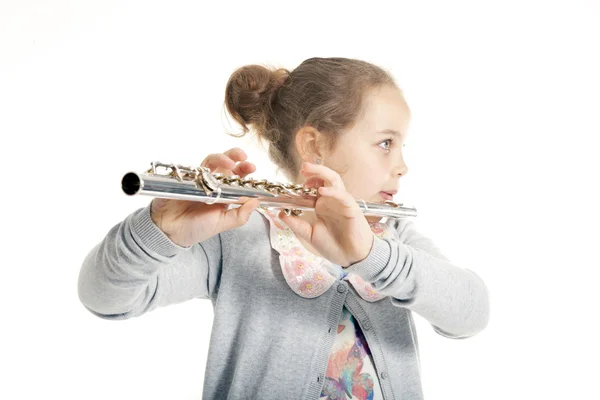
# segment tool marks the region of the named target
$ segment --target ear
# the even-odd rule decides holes
[[[296,134],[295,139],[296,151],[301,161],[315,162],[316,158],[324,159],[326,155],[325,138],[318,130],[311,126],[304,126]]]

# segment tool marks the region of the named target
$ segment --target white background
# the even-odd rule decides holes
[[[77,293],[77,273],[86,254],[117,223],[151,199],[142,196],[128,197],[120,191],[120,177],[129,170],[144,171],[152,160],[198,165],[207,154],[242,146],[257,165],[256,177],[274,179],[274,167],[251,136],[239,140],[224,134],[240,132],[226,119],[223,104],[225,82],[236,67],[251,63],[265,63],[292,69],[309,56],[345,56],[371,61],[391,71],[403,89],[414,115],[405,152],[409,170],[397,198],[419,209],[418,224],[456,265],[474,270],[485,280],[491,294],[491,320],[486,330],[467,340],[453,340],[437,335],[425,319],[415,315],[420,342],[424,391],[427,399],[519,399],[598,398],[597,280],[598,276],[598,148],[600,97],[600,4],[596,1],[520,1],[302,2],[96,1],[47,1],[3,0],[0,4],[0,121],[2,176],[1,372],[1,399],[200,399],[213,314],[209,300],[195,300],[161,309],[131,320],[114,322],[97,319],[80,304]]]

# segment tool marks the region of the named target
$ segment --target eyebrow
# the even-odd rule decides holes
[[[402,137],[401,133],[395,130],[391,129],[384,129],[386,130],[379,131],[376,133],[385,134],[389,134],[400,137],[401,135]]]

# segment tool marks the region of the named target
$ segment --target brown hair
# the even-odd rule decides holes
[[[391,75],[380,67],[362,60],[343,58],[311,58],[304,61],[291,72],[284,68],[271,68],[260,65],[246,65],[234,71],[227,82],[225,94],[225,105],[229,113],[242,127],[244,136],[249,130],[247,126],[252,126],[260,139],[269,141],[269,157],[286,175],[289,179],[293,179],[299,168],[294,144],[296,131],[305,126],[311,126],[324,135],[330,150],[334,148],[338,137],[343,131],[352,127],[362,109],[364,94],[370,89],[386,85],[397,86]]]

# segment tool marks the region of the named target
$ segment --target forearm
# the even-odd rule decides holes
[[[435,252],[428,253],[425,249],[413,247],[395,240],[375,237],[373,247],[368,257],[364,260],[347,267],[348,271],[355,273],[371,284],[375,290],[390,297],[394,305],[405,307],[426,318],[441,335],[453,338],[460,338],[472,336],[484,329],[487,325],[489,317],[489,295],[487,287],[481,278],[472,271],[456,266],[440,255],[434,256]]]
[[[157,278],[162,268],[169,264],[175,256],[187,250],[174,245],[151,222],[147,208],[138,210],[111,229],[101,242],[88,253],[81,267],[78,282],[78,291],[81,302],[91,311],[100,316],[111,316],[123,318],[132,314],[138,315],[146,311],[157,290]]]

